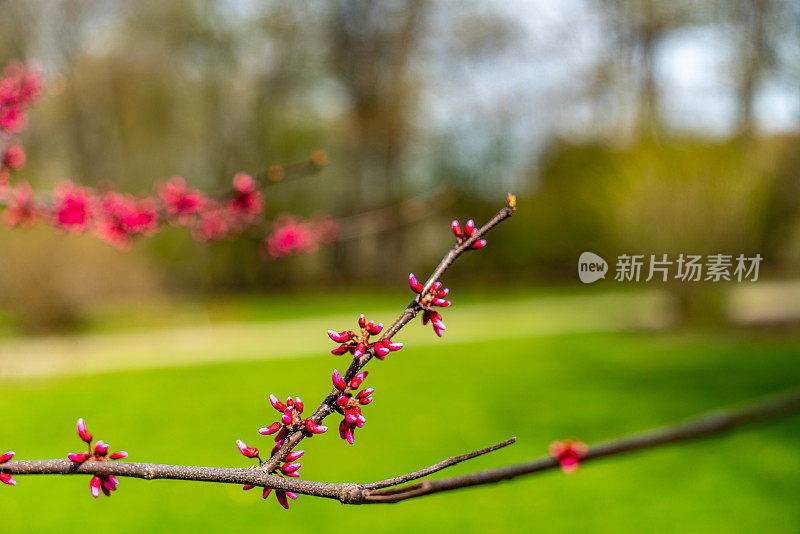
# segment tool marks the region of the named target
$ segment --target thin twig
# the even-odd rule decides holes
[[[462,462],[494,451],[512,444],[516,442],[516,436],[495,445],[459,456],[448,458],[431,466],[414,472],[384,480],[362,485],[363,489],[370,490],[384,488],[412,481],[429,475]]]
[[[301,161],[287,164],[271,166],[255,175],[258,178],[266,185],[271,184],[275,184],[306,177],[317,173],[326,165],[328,157],[326,152],[321,149],[314,150],[309,158]]]

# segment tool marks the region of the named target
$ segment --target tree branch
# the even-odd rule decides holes
[[[389,487],[421,478],[464,461],[502,448],[515,442],[515,437],[498,444],[467,454],[449,458],[424,469],[385,480],[364,484],[314,482],[268,475],[256,466],[245,468],[225,468],[100,461],[87,461],[79,464],[66,459],[15,461],[0,464],[0,471],[14,475],[61,474],[110,475],[148,479],[168,479],[219,483],[248,484],[337,500],[347,504],[365,504],[392,503],[435,493],[480,485],[490,484],[560,467],[556,460],[548,456],[518,464],[436,480],[429,480],[394,488]],[[748,424],[798,413],[800,409],[800,389],[749,402],[737,408],[722,409],[674,424],[591,445],[582,462],[588,461],[671,443],[713,435]]]
[[[424,289],[421,294],[425,294],[436,281],[440,278],[453,262],[493,228],[513,214],[515,210],[512,196],[509,196],[509,204],[502,208],[497,214],[470,237],[454,247],[446,254],[424,285]],[[272,473],[286,456],[291,451],[306,437],[310,434],[301,424],[297,429],[286,437],[281,447],[261,467],[265,473]],[[391,338],[415,317],[422,309],[418,296],[412,301],[398,318],[384,333],[379,339]],[[326,417],[333,412],[333,407],[341,392],[334,387],[310,417],[313,422],[318,424]],[[358,359],[353,360],[343,377],[345,382],[349,382],[369,361],[375,354],[374,349],[370,348],[365,354]]]
[[[736,408],[719,410],[674,424],[591,445],[581,462],[583,462],[671,443],[712,435],[744,425],[800,412],[800,390],[794,390],[787,393],[776,395]],[[402,487],[376,491],[365,490],[362,497],[365,503],[392,503],[435,493],[479,485],[489,484],[559,467],[558,461],[549,456],[522,463],[433,481],[426,481]]]

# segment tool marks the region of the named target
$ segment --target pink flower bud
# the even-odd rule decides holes
[[[475,225],[474,221],[475,220],[469,219],[465,225],[464,232],[464,236],[468,237],[472,236],[475,231]]]
[[[77,422],[77,431],[80,438],[87,443],[90,443],[92,439],[92,435],[87,430],[85,422],[83,418],[79,418]]]
[[[292,462],[298,459],[304,455],[305,451],[303,450],[296,450],[291,452],[286,456],[285,460],[288,462]]]
[[[287,491],[285,492],[287,496],[287,497],[292,498],[290,499],[296,500],[298,497],[296,493]]]
[[[579,464],[579,460],[574,457],[567,457],[559,461],[562,472],[566,474],[571,474],[578,470]]]
[[[271,488],[264,488],[262,492],[262,498],[265,499],[267,498],[272,490]]]
[[[356,347],[353,353],[354,358],[359,358],[364,355],[366,347],[364,343],[363,342],[359,342],[356,346]]]
[[[299,413],[302,413],[303,409],[303,404],[302,400],[298,397],[295,398],[294,406],[295,410]]]
[[[281,425],[277,422],[276,422],[266,427],[262,427],[264,428],[259,429],[259,433],[263,435],[269,435],[273,434],[278,431],[281,427]]]
[[[445,329],[446,331],[446,327],[439,313],[434,311],[435,312],[431,312],[430,317],[432,324],[436,333],[441,338]]]
[[[104,477],[101,479],[102,487],[102,488],[106,490],[104,493],[108,496],[110,491],[115,491],[116,489],[116,485],[108,478]]]
[[[12,171],[19,171],[24,167],[26,160],[26,156],[24,150],[18,145],[12,145],[7,148],[2,162],[6,167]]]
[[[463,233],[460,226],[459,222],[457,220],[453,220],[451,224],[451,228],[454,234],[457,238],[462,238],[464,234]]]
[[[573,439],[569,439],[564,441],[556,441],[551,443],[549,449],[549,454],[559,462],[562,471],[566,474],[574,473],[578,469],[581,459],[585,457],[588,451],[588,446],[584,443]]]
[[[345,430],[345,438],[348,443],[352,445],[354,444],[354,437],[352,425],[346,425]]]
[[[337,399],[337,403],[339,406],[343,406],[347,404],[349,399],[348,398],[348,397],[344,395],[340,395]]]
[[[440,297],[444,297],[448,295],[449,293],[449,288],[444,288],[438,292],[438,296]]]
[[[388,348],[391,351],[395,351],[399,350],[403,348],[403,343],[396,342],[392,342],[389,338],[384,338],[383,342],[384,346]]]
[[[285,405],[280,401],[278,399],[274,394],[270,394],[270,402],[275,409],[282,412],[286,409],[286,405]]]
[[[487,242],[485,239],[480,239],[475,242],[471,247],[473,249],[478,249],[482,248],[486,246]]]
[[[366,388],[358,393],[355,397],[359,399],[370,396],[374,391],[374,388]]]
[[[285,425],[287,425],[291,424],[293,419],[291,416],[284,414],[281,418],[281,422]]]
[[[370,322],[367,326],[367,330],[369,334],[374,335],[378,334],[382,330],[384,325],[381,323],[374,323],[374,321],[370,321]]]
[[[387,355],[391,352],[391,350],[385,346],[381,343],[381,344],[376,343],[373,346],[378,357],[383,357]]]
[[[95,476],[90,480],[90,491],[91,495],[95,498],[99,498],[102,481],[99,477]]]
[[[290,395],[289,397],[287,397],[286,405],[289,407],[293,407],[294,403],[294,401]]]
[[[128,457],[128,453],[125,451],[118,451],[109,456],[111,457],[110,458],[115,460],[118,459],[123,459]]]
[[[348,423],[355,423],[358,419],[356,415],[351,411],[348,411],[345,417],[345,421]]]
[[[432,284],[431,289],[433,292],[437,292],[441,289],[443,284],[439,281],[437,281]]]
[[[10,474],[6,473],[0,473],[0,482],[4,483],[8,485],[14,486],[16,485],[16,481],[15,480]]]
[[[14,451],[8,451],[0,456],[0,463],[4,463],[8,461],[12,458],[14,457],[15,453]]]
[[[340,333],[333,330],[328,330],[327,333],[330,338],[337,343],[341,343],[349,341],[354,335],[352,331],[344,331]]]
[[[362,371],[354,376],[350,383],[350,389],[354,390],[358,388],[368,375],[368,371]]]
[[[446,307],[447,307],[451,305],[451,301],[440,298],[434,298],[431,304],[435,306]]]
[[[281,471],[288,474],[289,473],[296,471],[301,468],[301,463],[286,463],[281,467]]]
[[[333,372],[332,379],[334,386],[338,389],[343,391],[347,388],[347,384],[342,378],[338,370],[336,368]]]
[[[346,439],[346,430],[347,426],[346,421],[342,420],[339,426],[339,434],[341,439]]]
[[[278,443],[280,442],[287,436],[288,432],[286,428],[281,428],[281,429],[276,435],[274,439],[275,442]]]
[[[367,421],[365,417],[359,411],[356,415],[357,419],[357,422],[361,424],[357,425],[360,427]]]
[[[103,441],[104,440],[99,440],[96,444],[94,450],[95,454],[98,456],[105,456],[108,451],[110,447],[110,446]]]
[[[305,423],[306,429],[310,432],[316,434],[321,434],[327,431],[327,427],[314,423],[311,419],[307,419]]]
[[[72,461],[77,463],[81,463],[85,461],[89,458],[89,454],[88,452],[84,452],[82,453],[69,453],[68,455],[68,459]]]
[[[246,491],[246,490],[250,490],[256,487],[255,485],[247,484],[246,484],[242,486],[242,489]]]
[[[363,398],[359,399],[359,404],[364,405],[366,405],[372,402],[373,401],[373,397],[366,397],[368,398]]]
[[[300,476],[299,472],[298,471],[294,471],[296,472],[286,473],[285,474],[286,477],[290,477],[299,478]]]
[[[365,315],[361,313],[358,319],[358,323],[361,328],[365,328],[366,324],[366,322]]]
[[[252,458],[257,457],[259,453],[257,448],[252,447],[248,447],[242,440],[237,440],[236,443],[237,447],[241,454],[247,457]]]
[[[275,493],[276,497],[280,504],[283,508],[288,509],[289,507],[285,492],[281,490],[276,490]]]
[[[413,273],[409,273],[409,285],[412,290],[417,293],[421,293],[424,288],[423,286],[417,279]]]
[[[331,353],[338,356],[348,352],[349,348],[346,344],[343,344],[331,350]]]

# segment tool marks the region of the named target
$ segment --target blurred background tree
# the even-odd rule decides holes
[[[330,165],[319,175],[267,189],[268,218],[286,211],[307,216],[322,210],[340,218],[383,208],[381,231],[352,236],[309,257],[263,262],[253,240],[197,245],[184,231],[168,230],[124,253],[71,237],[0,233],[6,256],[0,289],[5,305],[32,329],[76,322],[83,305],[109,297],[326,287],[335,284],[397,284],[407,270],[428,265],[447,236],[427,231],[451,217],[489,213],[509,189],[519,192],[522,222],[490,242],[493,253],[471,259],[472,269],[528,284],[576,283],[575,262],[580,253],[590,249],[610,259],[621,253],[763,253],[765,276],[790,276],[800,264],[800,184],[797,179],[800,117],[800,7],[791,0],[684,1],[584,0],[565,5],[545,2],[364,2],[341,0],[329,2],[216,0],[130,3],[119,0],[7,1],[0,3],[0,61],[37,58],[46,70],[48,93],[34,110],[24,138],[30,161],[21,177],[44,189],[65,177],[91,185],[111,183],[124,190],[142,192],[175,173],[211,191],[224,189],[235,171],[257,172],[272,164],[302,160],[317,146],[330,152]],[[672,286],[685,317],[710,314],[701,286]],[[448,187],[442,213],[409,210],[408,198],[437,198]],[[75,292],[75,276],[91,281],[92,291]],[[52,262],[21,261],[42,256]]]

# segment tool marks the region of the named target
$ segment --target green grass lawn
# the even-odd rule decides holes
[[[351,447],[332,433],[305,442],[303,478],[328,481],[370,481],[406,472],[516,435],[517,445],[450,469],[447,475],[519,461],[545,454],[550,440],[572,436],[591,442],[674,421],[706,410],[793,386],[800,377],[800,337],[718,334],[599,334],[594,333],[459,344],[443,340],[440,345],[405,349],[373,364],[367,384],[376,388],[375,401],[365,409],[368,422]],[[724,437],[642,452],[586,465],[572,477],[550,472],[496,485],[437,495],[395,505],[343,506],[337,502],[301,496],[286,513],[272,497],[265,503],[257,493],[230,486],[183,482],[124,479],[111,499],[89,497],[88,477],[19,476],[17,488],[0,487],[0,530],[24,532],[148,532],[265,531],[291,524],[295,533],[360,528],[375,532],[510,530],[552,532],[797,532],[800,528],[800,417],[753,426]],[[237,437],[268,451],[272,442],[255,431],[276,419],[266,394],[301,395],[308,405],[316,404],[329,386],[330,370],[345,367],[347,360],[322,356],[293,360],[238,363],[163,370],[140,371],[26,383],[5,383],[0,393],[3,421],[0,431],[0,450],[15,449],[20,459],[57,457],[81,448],[73,423],[83,415],[94,435],[130,452],[130,460],[201,465],[246,466],[249,462],[234,449]]]

